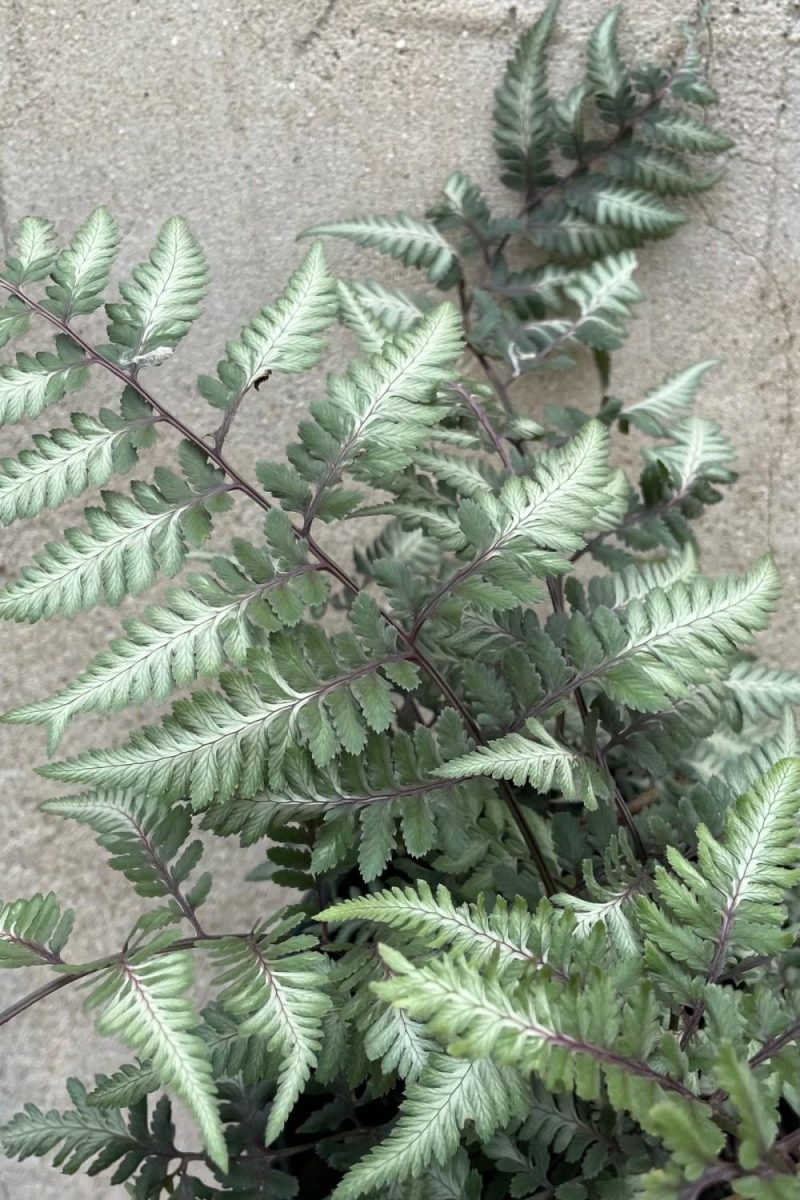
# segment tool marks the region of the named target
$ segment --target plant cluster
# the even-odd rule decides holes
[[[1,277],[0,340],[49,329],[53,346],[0,367],[1,421],[31,421],[100,372],[121,391],[117,407],[77,413],[1,466],[0,517],[6,526],[100,488],[83,518],[0,592],[0,617],[27,623],[120,603],[178,575],[162,600],[124,618],[120,635],[60,691],[6,714],[7,722],[45,727],[52,756],[72,718],[174,699],[169,713],[122,741],[48,763],[40,773],[72,790],[43,809],[85,826],[136,896],[126,943],[79,962],[67,955],[72,915],[51,892],[0,905],[0,967],[37,971],[46,981],[0,1016],[1,1024],[57,992],[82,988],[99,1032],[124,1042],[129,1057],[112,1075],[68,1083],[71,1108],[44,1112],[30,1102],[2,1128],[8,1156],[48,1155],[64,1173],[104,1173],[134,1196],[452,1200],[796,1199],[800,1145],[798,938],[800,763],[792,706],[800,702],[800,677],[746,652],[779,598],[778,574],[767,556],[738,576],[702,576],[693,524],[734,480],[732,450],[719,426],[693,412],[710,361],[678,365],[644,396],[629,394],[610,368],[640,299],[633,249],[680,228],[683,198],[712,185],[718,172],[695,165],[730,144],[706,119],[715,97],[700,53],[706,12],[684,27],[681,54],[668,66],[626,64],[618,47],[616,8],[591,33],[583,81],[555,100],[545,73],[558,2],[551,0],[518,45],[495,96],[494,131],[503,182],[519,197],[514,216],[495,216],[477,183],[456,171],[427,215],[359,218],[310,230],[372,247],[428,274],[427,294],[334,278],[316,240],[276,301],[259,310],[197,387],[220,421],[214,438],[201,437],[159,399],[150,377],[189,332],[207,288],[206,260],[185,221],[173,217],[107,310],[107,342],[98,345],[81,331],[105,301],[119,235],[112,216],[98,207],[64,247],[47,220],[26,217]],[[344,373],[328,377],[283,462],[260,462],[251,481],[227,459],[225,438],[249,405],[279,405],[281,376],[315,370],[337,318],[356,336],[358,353]],[[251,927],[227,932],[214,908],[199,833],[266,847],[254,881]],[[587,355],[597,364],[600,396],[517,411],[515,383]],[[205,551],[218,513],[249,504],[263,511],[261,534]],[[611,464],[611,440],[631,437],[642,447],[638,478]],[[262,880],[295,889],[282,911],[265,916]],[[176,1139],[171,1099],[191,1111],[197,1148]],[[212,969],[211,1001],[200,1012],[192,988],[201,956]],[[176,435],[173,466],[146,470],[147,453]],[[333,557],[326,530],[348,530],[353,562]]]

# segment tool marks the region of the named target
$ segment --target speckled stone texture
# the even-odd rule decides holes
[[[187,215],[208,253],[214,283],[203,317],[175,359],[150,376],[154,389],[203,431],[215,423],[192,386],[196,374],[213,366],[227,336],[278,290],[299,256],[293,235],[314,221],[401,208],[420,211],[452,168],[461,166],[495,193],[489,123],[492,90],[519,27],[537,15],[539,4],[476,0],[159,0],[0,1],[0,221],[4,235],[25,212],[47,215],[69,232],[98,201],[110,205],[124,228],[122,268],[144,256],[161,219],[176,211]],[[722,94],[721,121],[737,140],[724,183],[692,205],[691,222],[673,241],[643,250],[641,280],[649,299],[616,368],[615,390],[632,399],[673,369],[712,355],[726,360],[702,393],[701,413],[721,422],[738,447],[741,481],[732,498],[707,520],[704,537],[710,571],[743,567],[767,546],[775,552],[785,580],[785,599],[763,649],[777,662],[800,666],[798,575],[797,330],[800,326],[800,138],[800,5],[793,0],[716,0],[712,75]],[[0,894],[10,898],[49,885],[78,912],[75,953],[88,955],[118,947],[131,921],[131,897],[81,830],[36,812],[48,786],[31,771],[45,751],[38,731],[5,727],[2,737],[4,867]],[[0,1033],[0,1118],[28,1098],[45,1107],[62,1104],[64,1075],[110,1068],[123,1059],[118,1046],[97,1042],[72,990],[36,1008]],[[48,694],[79,670],[117,628],[119,614],[102,612],[71,621],[2,629],[3,708]],[[324,377],[319,371],[301,383],[281,378],[251,398],[229,444],[237,465],[279,455]],[[2,1200],[78,1200],[109,1195],[107,1182],[65,1178],[40,1163],[0,1164]],[[691,0],[628,0],[623,38],[653,58],[666,51]],[[584,36],[606,7],[605,0],[565,0],[554,55],[553,83],[570,82]],[[263,885],[244,884],[239,856],[232,855],[234,874],[217,886],[213,927],[232,926],[275,904],[276,894]],[[11,579],[42,542],[59,536],[67,521],[64,512],[0,533],[0,573]],[[112,721],[81,722],[66,743],[70,751],[123,735],[143,717],[137,711]],[[339,245],[329,246],[337,270],[386,275],[385,262]],[[4,1004],[39,983],[19,971],[0,979]],[[0,454],[16,453],[31,433],[16,427],[2,431]],[[571,375],[575,404],[594,399],[591,373]],[[114,402],[117,389],[101,378],[86,401]],[[258,521],[241,505],[234,523],[254,533]],[[67,406],[46,413],[41,429],[63,420]],[[528,396],[534,414],[548,386],[539,384]]]

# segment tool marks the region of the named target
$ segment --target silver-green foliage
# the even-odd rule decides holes
[[[75,720],[94,717],[97,746],[52,759],[39,771],[71,789],[42,806],[95,840],[135,900],[124,944],[82,956],[68,940],[74,916],[50,890],[0,903],[0,966],[36,974],[36,989],[0,1015],[3,1024],[50,994],[81,985],[98,1030],[126,1046],[131,1058],[89,1089],[72,1079],[65,1113],[26,1105],[1,1131],[10,1156],[49,1155],[67,1176],[85,1167],[142,1200],[168,1195],[413,1200],[793,1199],[797,1191],[800,742],[794,718],[800,675],[747,654],[780,599],[777,569],[768,556],[723,579],[703,574],[693,524],[736,478],[724,429],[694,410],[714,358],[675,364],[642,397],[618,379],[614,356],[635,317],[647,319],[634,249],[676,232],[687,218],[679,199],[713,185],[720,169],[691,166],[729,145],[705,118],[715,99],[701,56],[707,5],[684,28],[681,56],[667,67],[629,63],[619,8],[589,34],[584,78],[557,98],[547,71],[560,5],[550,0],[516,48],[494,97],[494,140],[502,176],[522,207],[497,215],[479,184],[458,169],[427,213],[320,223],[310,232],[346,239],[425,272],[428,292],[336,278],[317,239],[273,301],[260,296],[245,327],[221,332],[196,389],[209,408],[197,428],[171,411],[156,371],[190,337],[208,285],[205,257],[185,219],[169,219],[131,278],[116,284],[117,223],[99,207],[64,244],[48,220],[25,217],[1,273],[0,345],[49,332],[53,340],[0,366],[0,423],[33,422],[99,377],[106,407],[65,413],[0,466],[0,524],[64,510],[64,531],[0,590],[0,619],[96,621],[98,645],[83,671],[5,714],[8,724],[44,727],[51,756]],[[287,403],[284,375],[303,376],[312,403],[284,457],[260,446],[253,480],[235,468],[224,444],[232,426],[257,410],[270,427]],[[516,411],[512,394],[519,377],[586,356],[598,367],[601,401],[572,387],[569,402]],[[212,853],[223,837],[263,849],[229,926],[212,900],[236,890],[236,858]],[[336,320],[354,348],[351,362],[324,379],[319,370]],[[635,430],[642,470],[625,472],[613,441]],[[120,633],[102,645],[100,606],[125,606]],[[186,1105],[198,1134],[175,1134],[170,1096]],[[131,707],[152,710],[124,737],[113,718]],[[105,304],[107,342],[91,333]],[[226,879],[213,893],[210,861]]]

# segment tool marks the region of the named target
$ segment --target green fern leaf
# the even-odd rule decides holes
[[[34,418],[47,407],[61,400],[68,393],[76,390],[85,384],[89,375],[88,369],[89,361],[84,352],[66,334],[56,337],[56,353],[42,352],[34,356],[22,353],[17,354],[15,365],[0,366],[0,424],[11,424],[27,418]]]
[[[247,391],[272,371],[294,374],[307,370],[320,360],[325,346],[323,334],[336,316],[336,290],[334,281],[327,268],[321,243],[315,243],[289,280],[283,293],[273,305],[263,308],[243,329],[239,341],[227,343],[225,359],[217,365],[217,378],[202,375],[199,380],[200,393],[215,407],[227,410],[234,406]]]
[[[621,9],[618,4],[606,14],[593,30],[587,47],[587,81],[595,98],[599,113],[606,120],[621,126],[632,112],[634,95],[618,50],[617,29]]]
[[[379,354],[387,340],[391,335],[391,330],[381,323],[368,306],[363,303],[360,296],[353,285],[339,281],[337,288],[339,307],[339,319],[356,336],[360,350],[368,355]]]
[[[432,222],[416,219],[402,212],[394,216],[363,217],[337,223],[316,225],[303,232],[302,236],[327,236],[340,237],[365,247],[374,248],[410,266],[426,271],[431,283],[443,283],[457,272],[458,266],[454,251]]]
[[[72,928],[74,916],[72,910],[62,911],[54,893],[44,895],[37,893],[33,897],[0,904],[0,968],[13,968],[26,966],[57,965],[61,962],[60,953],[67,941]]]
[[[543,950],[546,942],[545,921],[532,917],[519,896],[511,906],[500,896],[489,912],[481,896],[477,904],[454,905],[447,888],[440,885],[434,894],[426,882],[420,880],[415,887],[395,888],[339,902],[320,913],[317,919],[331,923],[354,920],[376,922],[411,933],[431,950],[448,946],[463,952],[475,966],[492,958],[507,966],[529,962],[541,967]]]
[[[110,341],[120,348],[118,355],[121,363],[130,366],[159,362],[170,353],[185,335],[200,312],[199,305],[206,292],[207,268],[204,256],[185,219],[173,217],[161,228],[148,260],[134,269],[132,281],[119,285],[123,301],[107,305],[109,321],[108,334]]]
[[[672,1161],[680,1166],[685,1180],[698,1180],[706,1169],[718,1162],[718,1155],[725,1144],[725,1135],[713,1122],[709,1116],[696,1110],[689,1112],[682,1106],[669,1099],[664,1099],[654,1106],[647,1120],[648,1131],[656,1134],[670,1151]]]
[[[642,294],[632,279],[637,264],[634,255],[628,253],[602,259],[586,269],[572,273],[563,286],[564,294],[578,307],[579,315],[573,319],[554,318],[546,321],[532,322],[525,325],[525,343],[507,346],[506,353],[517,375],[527,362],[535,369],[556,352],[569,348],[570,343],[577,342],[602,350],[612,350],[622,345],[627,334],[626,323],[632,316],[632,306],[642,300]]]
[[[186,845],[192,829],[191,813],[185,805],[165,805],[161,799],[142,797],[122,792],[96,792],[44,802],[43,811],[86,824],[95,831],[99,845],[109,852],[109,865],[124,874],[139,895],[150,897],[178,897],[178,890],[202,856],[202,845],[198,840]],[[176,911],[176,917],[192,916],[193,910],[184,906]]]
[[[108,1109],[133,1107],[143,1098],[162,1086],[157,1072],[146,1062],[139,1065],[123,1065],[110,1076],[101,1075],[97,1076],[94,1090],[87,1095],[86,1102],[91,1108]]]
[[[643,234],[651,238],[667,236],[687,220],[683,214],[670,208],[658,197],[646,192],[629,187],[613,179],[592,174],[581,187],[570,192],[570,202],[589,219],[601,226],[613,226]]]
[[[637,1115],[647,1114],[664,1092],[673,1096],[693,1111],[696,1102],[688,1087],[630,1052],[630,1046],[651,1046],[658,1035],[653,1007],[636,1009],[640,1024],[634,1041],[622,1041],[623,1000],[613,979],[597,974],[579,990],[572,991],[543,973],[522,976],[516,984],[488,970],[479,974],[461,960],[445,957],[414,966],[398,952],[383,945],[380,951],[393,977],[373,987],[377,994],[425,1023],[456,1055],[481,1063],[488,1058],[526,1072],[535,1072],[550,1091],[576,1091],[579,1097],[592,1101],[598,1098],[601,1078],[605,1078],[611,1104]]]
[[[715,839],[703,823],[697,829],[697,867],[674,848],[667,849],[670,871],[657,867],[654,878],[658,903],[642,898],[639,903],[639,921],[649,941],[651,958],[657,971],[664,957],[676,957],[683,968],[715,982],[730,962],[752,955],[774,954],[791,944],[792,934],[785,929],[786,911],[783,901],[785,893],[800,880],[800,853],[796,838],[797,815],[800,810],[800,759],[787,759],[776,765],[736,802],[729,812],[722,841]]]
[[[430,437],[430,429],[449,411],[445,405],[432,402],[438,387],[449,378],[462,349],[461,323],[455,309],[447,303],[432,310],[409,331],[387,340],[381,354],[353,362],[345,375],[330,377],[327,397],[311,406],[314,423],[304,423],[300,430],[303,443],[289,452],[296,471],[287,482],[285,474],[265,463],[258,466],[260,481],[289,505],[304,510],[306,531],[317,516],[324,520],[338,520],[357,504],[360,493],[334,488],[345,469],[356,477],[381,487],[387,475],[407,467],[419,445]],[[314,488],[295,490],[300,476]]]
[[[639,127],[640,135],[656,143],[679,151],[707,155],[719,154],[730,148],[733,144],[731,140],[701,121],[684,112],[661,109],[653,116],[642,122]]]
[[[52,430],[48,435],[34,435],[34,447],[22,451],[17,459],[4,459],[0,465],[0,523],[7,525],[18,519],[35,516],[45,509],[57,508],[69,497],[78,495],[89,487],[101,487],[113,474],[126,472],[136,463],[138,450],[153,443],[153,425],[160,419],[130,388],[123,395],[121,415],[103,409],[97,418],[84,413],[72,413],[70,428]]]
[[[508,62],[502,83],[495,92],[494,119],[494,137],[495,147],[501,166],[501,180],[510,188],[530,195],[537,182],[549,174],[548,138],[550,131],[549,101],[546,74],[546,54],[560,0],[549,0],[535,24],[520,38],[513,58]]]
[[[529,235],[534,244],[544,250],[561,258],[572,260],[588,258],[595,259],[605,255],[615,254],[631,246],[637,240],[629,229],[611,225],[599,225],[566,200],[544,203],[534,211],[526,223]]]
[[[227,1170],[228,1155],[217,1105],[208,1048],[203,1040],[195,1031],[200,1019],[186,993],[194,981],[194,964],[190,954],[179,951],[148,959],[144,954],[123,959],[106,972],[87,1000],[87,1007],[101,1009],[96,1021],[98,1031],[103,1035],[119,1036],[132,1050],[151,1062],[161,1081],[185,1102],[195,1118],[212,1161],[223,1171]]]
[[[413,327],[430,305],[421,298],[410,296],[396,289],[390,289],[373,280],[367,280],[362,282],[351,281],[344,285],[353,296],[359,307],[393,334],[406,332]]]
[[[307,546],[295,538],[285,514],[274,509],[264,521],[268,549],[258,551],[240,539],[234,539],[235,562],[215,560],[221,578],[198,574],[190,577],[191,589],[181,588],[168,592],[166,605],[150,606],[142,617],[124,621],[126,636],[115,639],[86,670],[53,696],[5,713],[3,720],[14,724],[35,723],[47,726],[50,752],[55,749],[70,718],[81,712],[112,712],[134,704],[166,699],[175,689],[203,677],[214,677],[228,663],[244,666],[248,652],[262,642],[264,634],[297,624],[307,605],[323,604],[330,588],[325,575],[307,561]]]
[[[618,149],[608,156],[605,168],[610,175],[636,187],[668,197],[688,196],[710,189],[718,182],[722,174],[721,170],[693,174],[688,162],[673,152],[633,140],[624,147]]]
[[[745,720],[756,721],[765,717],[776,719],[782,715],[786,707],[800,705],[800,675],[794,671],[772,666],[750,659],[741,659],[735,663],[730,673],[725,680],[725,687]]]
[[[735,477],[730,468],[735,456],[732,448],[716,423],[697,417],[689,417],[670,431],[671,444],[645,448],[644,455],[648,461],[661,463],[667,468],[679,493],[686,496],[697,481],[703,479],[713,482],[729,483]]]
[[[374,659],[351,637],[338,644],[311,626],[300,626],[290,634],[273,636],[269,654],[254,651],[249,658],[250,675],[225,673],[219,677],[223,692],[197,692],[178,702],[162,724],[139,730],[126,747],[97,750],[39,769],[49,777],[105,789],[139,788],[164,794],[190,793],[197,809],[238,794],[252,797],[264,784],[267,764],[274,789],[283,783],[283,759],[288,747],[297,743],[308,746],[318,767],[326,766],[342,743],[342,735],[336,727],[331,700],[335,692],[345,689],[355,702],[351,711],[362,727],[385,732],[394,717],[390,683],[378,671],[389,671],[405,656],[390,651],[395,635],[386,627],[384,644],[388,652]],[[415,686],[416,674],[412,671],[402,686]],[[324,662],[328,679],[320,679],[320,662]]]
[[[5,1125],[0,1134],[6,1155],[23,1160],[32,1156],[42,1157],[58,1147],[52,1163],[67,1175],[73,1175],[92,1158],[89,1174],[96,1174],[122,1159],[132,1158],[136,1166],[147,1155],[134,1130],[127,1128],[121,1114],[112,1108],[101,1110],[90,1107],[86,1090],[79,1080],[72,1078],[67,1081],[67,1090],[75,1108],[64,1113],[54,1110],[43,1112],[35,1105],[29,1103]],[[129,1177],[127,1172],[121,1178]]]
[[[119,241],[118,227],[108,210],[98,206],[76,232],[69,246],[61,252],[52,271],[52,283],[47,286],[48,308],[63,320],[68,321],[74,316],[93,312],[101,303]]]
[[[739,1115],[739,1162],[744,1170],[753,1170],[768,1157],[776,1139],[779,1121],[775,1103],[768,1088],[756,1075],[748,1064],[738,1059],[734,1047],[728,1041],[721,1046],[715,1065],[715,1074],[719,1084],[728,1094]]]
[[[612,622],[605,622],[601,635],[617,644],[610,658],[588,667],[579,679],[598,678],[604,691],[613,698],[643,712],[666,708],[672,698],[682,695],[688,682],[702,682],[709,670],[723,666],[738,644],[750,642],[756,630],[764,627],[779,595],[777,573],[771,559],[765,558],[743,577],[732,576],[710,583],[701,579],[690,584],[676,583],[664,592],[657,589],[640,600],[632,600],[625,610],[625,634],[620,637]]]
[[[222,474],[209,467],[206,490],[196,492],[183,480],[160,467],[156,472],[156,484],[133,483],[130,496],[112,492],[103,493],[104,507],[85,509],[86,527],[67,529],[64,543],[51,543],[35,559],[35,565],[24,568],[19,578],[0,591],[0,618],[31,622],[60,613],[69,616],[89,608],[103,600],[116,605],[127,595],[135,595],[151,586],[160,571],[172,575],[184,564],[187,542],[201,543],[211,530],[211,513],[228,507],[230,502]],[[193,512],[198,519],[193,523],[188,522]]]
[[[614,837],[602,856],[602,882],[597,879],[593,860],[587,859],[581,863],[585,895],[560,893],[553,897],[553,903],[575,914],[575,935],[586,939],[601,921],[611,942],[624,957],[641,955],[641,943],[636,931],[633,918],[636,900],[648,885],[648,878],[636,860],[628,842],[620,837]]]
[[[280,1134],[316,1063],[322,1039],[322,1019],[329,1007],[330,1001],[325,991],[326,963],[323,956],[309,948],[317,943],[313,937],[299,936],[280,943],[265,933],[256,933],[246,939],[228,938],[214,945],[212,953],[221,972],[214,982],[224,986],[218,997],[222,1007],[239,1021],[239,1035],[263,1040],[268,1050],[278,1053],[281,1061],[277,1092],[271,1108],[265,1135],[266,1145],[271,1144]]]
[[[689,544],[677,555],[663,559],[638,562],[608,576],[596,577],[589,581],[588,590],[590,605],[593,610],[601,606],[611,609],[622,609],[634,599],[642,599],[655,588],[666,589],[678,582],[690,583],[699,573],[699,561],[696,550]]]
[[[559,742],[538,722],[529,719],[526,723],[527,736],[513,733],[492,741],[469,754],[444,764],[436,773],[446,778],[462,778],[478,775],[488,775],[495,779],[506,779],[518,786],[528,783],[540,792],[559,791],[565,799],[581,801],[587,809],[595,809],[599,799],[608,799],[609,785],[599,768],[585,755]]]
[[[6,268],[1,277],[19,288],[46,277],[49,273],[57,254],[57,248],[55,244],[55,228],[51,222],[34,216],[27,216],[20,221],[14,233],[14,243],[15,255],[6,260]]]
[[[408,1086],[397,1122],[388,1137],[352,1168],[334,1191],[332,1200],[355,1200],[366,1193],[383,1192],[391,1185],[406,1179],[417,1179],[435,1160],[443,1164],[457,1152],[461,1132],[468,1121],[472,1122],[480,1138],[485,1140],[517,1114],[523,1114],[527,1093],[519,1076],[512,1070],[499,1068],[489,1061],[464,1062],[437,1054],[431,1061],[418,1081]]]
[[[661,384],[648,392],[642,400],[623,407],[619,416],[629,420],[644,432],[656,436],[668,436],[672,434],[675,421],[681,418],[692,405],[705,375],[720,362],[716,359],[710,359],[695,364],[669,377]]]
[[[472,549],[475,556],[438,587],[419,609],[416,620],[417,627],[453,596],[471,600],[479,609],[517,608],[521,600],[534,601],[542,595],[530,577],[556,574],[568,569],[561,555],[578,549],[582,541],[581,533],[608,499],[606,494],[611,474],[608,464],[608,432],[599,422],[587,422],[578,434],[561,449],[540,457],[536,478],[516,477],[506,481],[498,497],[486,493],[462,502],[453,518],[438,518],[439,531],[458,550]]]
[[[0,307],[0,349],[6,345],[15,338],[23,335],[28,330],[30,323],[30,311],[25,303],[12,295],[4,306]]]

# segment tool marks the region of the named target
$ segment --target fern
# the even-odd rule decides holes
[[[321,1020],[329,1005],[324,990],[324,959],[311,951],[316,944],[316,938],[299,937],[285,941],[276,946],[267,934],[255,932],[249,939],[230,939],[214,946],[215,964],[224,969],[214,982],[226,985],[218,996],[221,1007],[237,1018],[241,1037],[251,1036],[263,1041],[268,1049],[280,1053],[282,1060],[276,1091],[265,1133],[267,1145],[273,1142],[285,1125],[292,1107],[301,1093],[317,1060],[322,1034]]]
[[[284,293],[274,305],[264,309],[243,329],[240,342],[228,342],[226,357],[217,367],[217,379],[201,375],[198,385],[202,395],[215,407],[230,410],[247,390],[272,372],[299,373],[316,364],[325,348],[321,335],[335,315],[334,282],[327,270],[320,244],[315,244],[288,283]]]
[[[87,1002],[90,1007],[102,1007],[97,1020],[98,1032],[119,1035],[132,1049],[151,1061],[162,1082],[171,1085],[192,1111],[212,1159],[222,1170],[226,1169],[228,1158],[215,1099],[207,1047],[194,1031],[198,1016],[184,995],[193,979],[193,962],[188,954],[173,952],[154,959],[124,959],[109,970],[91,993]]]
[[[73,413],[70,428],[54,429],[47,435],[34,435],[34,447],[22,451],[17,459],[4,459],[0,481],[0,519],[4,525],[37,515],[43,510],[57,508],[69,497],[79,495],[89,488],[102,486],[115,474],[126,473],[137,461],[139,450],[149,447],[153,440],[153,426],[160,418],[132,391],[125,391],[119,414],[103,409],[97,419],[86,413]]]
[[[120,348],[119,359],[126,365],[159,360],[173,351],[199,313],[199,305],[206,292],[207,274],[205,259],[186,222],[177,216],[166,222],[159,233],[148,260],[134,270],[132,281],[121,285],[122,301],[108,306],[109,325],[108,334],[110,341]]]
[[[414,218],[403,212],[394,216],[357,218],[332,224],[318,224],[306,230],[303,236],[321,237],[325,235],[344,238],[364,247],[372,247],[410,266],[426,271],[428,279],[434,283],[439,283],[452,274],[457,264],[454,252],[432,223]]]
[[[52,275],[53,283],[46,287],[51,310],[64,320],[94,311],[101,304],[116,253],[119,237],[116,222],[106,208],[98,207],[86,220],[76,232],[70,244],[60,254],[53,268]]]
[[[0,905],[0,967],[20,967],[45,964],[54,965],[62,962],[60,953],[67,941],[72,928],[73,914],[71,910],[62,912],[54,893],[49,893],[45,896],[39,893],[28,899],[22,899]]]
[[[553,29],[559,0],[550,0],[537,22],[520,39],[515,55],[508,63],[503,81],[495,94],[494,125],[495,146],[502,170],[501,179],[509,187],[529,194],[540,177],[547,177],[550,170],[548,151],[550,128],[549,106],[546,82],[546,48]]]
[[[0,904],[0,965],[36,979],[0,1016],[0,1026],[81,983],[98,1030],[126,1047],[115,1070],[69,1086],[64,1112],[26,1104],[0,1131],[7,1155],[99,1175],[140,1199],[238,1197],[618,1200],[788,1200],[797,1193],[800,1042],[797,996],[800,780],[799,675],[750,653],[780,599],[778,572],[769,555],[722,579],[705,575],[694,525],[735,481],[733,446],[705,413],[699,390],[717,359],[663,363],[661,381],[642,394],[626,385],[621,355],[634,319],[653,319],[636,275],[650,243],[672,237],[679,256],[691,197],[716,183],[729,140],[711,121],[717,94],[707,78],[708,4],[697,5],[665,65],[641,60],[619,7],[589,31],[581,79],[563,78],[557,0],[546,0],[513,48],[493,100],[493,141],[510,206],[474,171],[451,170],[425,213],[322,221],[285,284],[268,279],[245,324],[212,336],[225,350],[196,383],[220,424],[195,428],[152,381],[198,320],[208,284],[205,255],[183,218],[167,220],[145,260],[116,289],[117,221],[100,206],[65,241],[44,217],[22,219],[0,275],[0,347],[0,424],[37,423],[0,462],[0,525],[16,525],[45,513],[65,530],[0,590],[0,618],[25,624],[88,613],[93,658],[49,695],[30,695],[2,719],[44,729],[51,756],[69,732],[68,750],[37,768],[72,794],[48,793],[43,813],[74,822],[73,836],[114,870],[134,900],[123,945],[96,944],[49,888]],[[335,277],[321,240],[332,236],[416,269],[419,288]],[[283,412],[299,379],[317,390],[285,454],[253,442],[248,407]],[[597,371],[598,392],[542,381],[542,372],[587,364]],[[237,422],[255,463],[252,479],[225,447]],[[87,403],[45,426],[47,410],[86,386]],[[534,410],[516,406],[523,376],[540,375]],[[235,887],[237,855],[221,839],[248,847],[247,883]],[[123,607],[121,626],[106,643],[104,607]],[[99,412],[90,398],[110,383]]]
[[[136,594],[151,586],[160,570],[174,575],[184,563],[188,544],[201,545],[211,531],[212,514],[230,507],[229,488],[220,472],[208,464],[194,445],[184,442],[181,458],[185,479],[164,468],[156,468],[155,484],[133,483],[130,496],[112,492],[103,493],[103,506],[86,509],[86,527],[67,529],[64,543],[52,543],[35,559],[35,565],[24,569],[19,579],[6,586],[0,594],[0,615],[5,619],[31,622],[60,613],[69,617],[102,601],[117,605],[125,595]]]
[[[432,1060],[419,1080],[410,1087],[398,1120],[389,1137],[356,1165],[334,1192],[335,1200],[352,1200],[367,1193],[380,1191],[392,1183],[417,1177],[436,1160],[445,1161],[457,1150],[461,1129],[470,1120],[481,1138],[488,1139],[497,1128],[522,1111],[525,1101],[525,1090],[515,1073],[501,1071],[489,1063],[464,1063],[439,1055]]]

